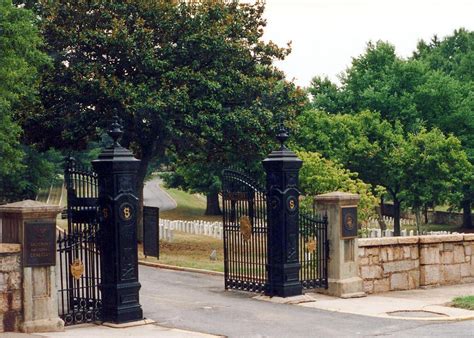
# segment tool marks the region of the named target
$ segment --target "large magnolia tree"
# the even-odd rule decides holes
[[[174,1],[142,0],[115,1],[93,0],[89,1],[27,1],[26,6],[35,9],[41,18],[41,28],[46,45],[46,50],[53,59],[55,69],[44,76],[41,93],[44,109],[23,119],[26,126],[41,125],[41,132],[30,136],[46,146],[75,149],[84,147],[105,128],[114,111],[117,110],[126,130],[121,144],[131,148],[136,156],[141,159],[138,187],[141,192],[149,164],[167,153],[184,165],[200,162],[204,184],[194,189],[213,195],[216,200],[216,191],[206,175],[205,165],[221,167],[221,162],[245,161],[247,156],[264,142],[273,126],[273,113],[280,110],[280,100],[267,101],[274,87],[281,86],[283,75],[271,64],[274,60],[283,59],[290,50],[262,40],[265,22],[262,16],[265,4],[259,1],[253,4],[241,4],[236,1]]]

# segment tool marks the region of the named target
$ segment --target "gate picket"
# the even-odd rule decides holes
[[[80,167],[73,158],[68,158],[65,171],[65,178],[68,200],[67,204],[68,230],[64,233],[60,232],[57,241],[57,247],[59,267],[58,295],[59,315],[64,321],[66,325],[71,325],[100,320],[101,296],[99,287],[100,281],[100,263],[98,235],[99,231],[97,218],[98,212],[98,185],[96,173]]]

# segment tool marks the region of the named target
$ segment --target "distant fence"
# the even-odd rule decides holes
[[[160,232],[160,239],[167,241],[172,241],[174,236],[174,231],[178,231],[190,234],[208,236],[220,239],[224,238],[223,237],[223,227],[222,222],[211,222],[199,220],[186,221],[182,220],[174,220],[160,219],[159,222]]]
[[[416,226],[416,221],[411,219],[400,218],[400,225],[403,226]],[[382,216],[382,220],[386,225],[388,227],[393,228],[394,226],[394,218],[392,217],[386,216]],[[379,227],[379,223],[378,219],[374,218],[369,218],[368,223],[368,227],[371,228],[377,228]]]
[[[363,228],[359,237],[365,238],[369,238],[394,237],[394,217],[384,216],[383,215],[382,220],[386,224],[387,228],[386,230],[380,230],[379,223],[378,219],[373,218],[369,218],[367,228]],[[403,236],[432,235],[447,235],[453,232],[447,231],[426,231],[408,230],[402,229],[400,235]],[[401,227],[406,226],[416,226],[416,220],[401,218],[400,223]]]
[[[428,223],[433,224],[443,224],[461,226],[463,225],[463,214],[460,212],[436,211],[427,211]],[[393,217],[394,211],[393,204],[384,204],[383,211],[383,216]],[[408,219],[415,219],[415,215],[411,213],[406,211],[402,211],[401,214],[402,217]],[[380,206],[376,208],[380,211]],[[474,218],[474,213],[472,215]],[[424,214],[422,217],[424,218]]]

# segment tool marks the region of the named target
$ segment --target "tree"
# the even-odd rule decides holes
[[[299,126],[295,142],[298,148],[319,151],[325,156],[338,160],[350,171],[357,172],[362,180],[373,185],[384,187],[394,203],[394,226],[395,234],[400,235],[400,212],[402,204],[417,207],[429,201],[436,204],[448,201],[458,202],[463,183],[472,169],[458,139],[452,135],[447,137],[437,129],[430,131],[423,129],[417,133],[405,133],[400,123],[393,124],[381,118],[380,114],[368,111],[353,115],[333,115],[309,110],[297,119],[306,122]],[[343,135],[335,141],[332,135]]]
[[[419,122],[419,116],[413,98],[414,88],[424,81],[425,68],[423,62],[408,62],[398,57],[395,53],[395,47],[387,42],[378,41],[377,43],[368,43],[365,53],[357,58],[353,58],[351,66],[341,75],[341,86],[337,87],[326,80],[324,86],[318,85],[318,78],[313,79],[312,85],[308,90],[313,96],[313,106],[317,109],[329,112],[346,113],[357,113],[364,110],[378,111],[383,118],[392,121],[399,121],[407,128],[414,130]]]
[[[429,44],[421,40],[412,58],[405,59],[398,57],[393,46],[386,42],[368,43],[366,51],[358,57],[353,59],[352,64],[341,76],[341,86],[337,86],[329,81],[315,78],[309,90],[313,97],[312,105],[318,109],[334,113],[347,113],[356,114],[365,109],[380,112],[381,116],[392,123],[400,122],[405,132],[417,133],[424,127],[429,129],[438,128],[445,134],[453,134],[459,138],[471,162],[474,163],[474,55],[474,33],[461,29],[441,40],[435,36]],[[471,198],[474,193],[474,188],[466,182],[463,205],[466,227],[471,227]]]
[[[358,178],[358,174],[350,171],[344,168],[339,163],[323,158],[318,152],[310,152],[298,151],[297,154],[299,158],[303,160],[303,165],[300,171],[300,182],[299,186],[303,195],[306,195],[302,203],[303,207],[311,208],[314,197],[319,194],[335,191],[340,191],[360,194],[361,199],[358,208],[359,221],[364,222],[376,214],[375,210],[378,203],[378,195],[384,191],[380,189],[374,189],[371,185],[364,182]],[[376,190],[376,195],[371,191]]]
[[[219,148],[219,140],[227,134],[213,138],[214,131],[237,127],[242,111],[249,115],[250,107],[254,107],[261,94],[284,76],[272,66],[272,60],[285,58],[289,50],[261,40],[265,23],[262,17],[264,5],[259,1],[254,4],[220,1],[151,1],[145,0],[116,2],[96,0],[84,1],[27,2],[41,17],[41,27],[46,44],[46,50],[54,58],[54,71],[46,74],[43,80],[42,100],[45,110],[25,120],[26,125],[40,124],[45,130],[34,136],[48,146],[76,148],[85,146],[92,139],[96,138],[116,109],[124,125],[125,132],[122,144],[132,149],[135,155],[141,159],[137,189],[142,192],[148,164],[169,151],[181,151],[192,144],[193,150],[207,152]],[[254,120],[267,121],[273,118],[268,110],[252,110]],[[201,144],[207,138],[215,143],[211,146]],[[230,158],[225,149],[218,152]]]
[[[194,192],[204,193],[207,197],[206,215],[216,215],[220,214],[218,194],[221,189],[221,174],[222,170],[229,167],[238,168],[256,176],[263,176],[261,162],[275,146],[275,132],[278,120],[274,117],[273,111],[277,111],[280,116],[285,118],[288,125],[292,124],[295,116],[299,114],[306,101],[303,91],[299,90],[292,84],[277,78],[275,83],[266,80],[266,87],[261,89],[262,96],[253,103],[249,101],[249,108],[242,107],[235,111],[220,115],[215,117],[218,127],[213,128],[205,137],[201,137],[191,142],[193,135],[188,135],[186,144],[176,152],[178,155],[175,161],[176,169],[173,173],[165,176],[165,181],[169,187],[177,187]],[[239,97],[246,95],[242,92]],[[204,131],[196,134],[203,135]],[[196,127],[198,131],[201,127]]]
[[[433,123],[446,132],[451,132],[459,137],[468,155],[470,162],[474,165],[474,32],[462,28],[457,30],[451,35],[441,40],[435,35],[430,42],[420,41],[412,58],[424,62],[430,69],[451,79],[447,86],[441,85],[435,93],[450,93],[449,98],[445,101],[451,105],[443,111],[435,111],[442,121],[435,119]],[[474,198],[474,186],[471,181],[467,181],[463,189],[464,198],[461,204],[463,211],[463,226],[471,229],[474,225],[472,221],[471,209]],[[453,105],[453,97],[457,99]],[[430,104],[429,100],[423,102]]]
[[[36,153],[34,148],[22,146],[22,131],[17,122],[21,114],[32,109],[36,103],[36,99],[39,69],[47,65],[47,56],[39,50],[42,42],[38,31],[35,25],[34,17],[30,11],[14,7],[11,1],[1,0],[0,5],[0,139],[0,203],[26,197],[34,197],[39,186],[44,185],[43,176],[47,175],[51,176],[49,171],[42,170],[38,167],[28,167],[31,160],[37,160],[42,163],[41,155]]]

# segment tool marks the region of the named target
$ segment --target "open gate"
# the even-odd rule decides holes
[[[68,158],[65,170],[65,180],[67,192],[67,211],[68,227],[67,232],[59,233],[57,241],[58,263],[58,295],[59,315],[64,321],[66,325],[71,325],[100,320],[101,296],[99,287],[101,274],[100,267],[100,254],[98,238],[99,231],[98,222],[98,183],[97,174],[78,165],[73,158]]]
[[[267,193],[253,179],[238,171],[226,169],[222,173],[223,224],[224,232],[224,264],[225,288],[254,292],[264,292],[267,286],[267,247],[268,239],[267,216]],[[327,279],[329,244],[327,237],[327,229],[328,221],[326,216],[321,216],[315,213],[299,212],[299,261],[301,265],[300,280],[304,289],[327,288],[329,283]]]
[[[256,292],[264,292],[267,281],[267,273],[266,269],[267,259],[267,248],[266,193],[252,179],[241,173],[231,170],[223,170],[223,227],[225,288]]]

